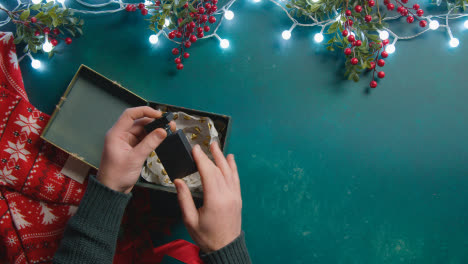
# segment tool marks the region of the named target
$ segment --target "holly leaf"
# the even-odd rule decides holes
[[[27,9],[23,11],[20,16],[20,20],[25,21],[26,21],[30,14],[30,10],[28,9]]]
[[[40,9],[41,8],[41,4],[39,3],[40,4],[35,4],[31,6],[30,7],[31,10],[35,10],[36,11]]]

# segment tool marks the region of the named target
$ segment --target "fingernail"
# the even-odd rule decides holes
[[[200,147],[199,144],[196,144],[193,149],[195,150],[193,151],[200,151]]]

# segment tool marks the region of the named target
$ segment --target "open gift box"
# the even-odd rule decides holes
[[[210,118],[218,133],[218,137],[221,149],[225,150],[228,141],[231,123],[231,118],[228,116],[161,103],[148,101],[126,89],[116,82],[108,79],[85,65],[81,65],[62,97],[43,132],[40,137],[97,170],[101,159],[105,135],[126,108],[146,105],[166,112],[183,112],[189,115]],[[175,188],[151,183],[140,177],[137,186],[154,190],[161,195],[175,196]],[[191,190],[193,195],[199,203],[202,196],[202,191]]]

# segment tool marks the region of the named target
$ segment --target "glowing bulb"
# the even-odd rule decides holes
[[[316,2],[315,3],[319,1],[320,0],[312,0],[312,2]]]
[[[380,31],[379,34],[380,39],[383,40],[388,39],[389,37],[389,33],[386,31]]]
[[[31,63],[31,66],[35,69],[39,69],[41,66],[41,62],[39,60],[33,59]]]
[[[51,43],[49,42],[45,42],[42,47],[43,51],[45,52],[49,52],[51,51],[53,47]]]
[[[435,20],[432,20],[429,24],[429,28],[433,30],[435,30],[439,28],[439,22]]]
[[[229,47],[229,41],[226,39],[222,39],[220,43],[221,48],[225,49]]]
[[[291,35],[291,32],[288,30],[286,30],[282,32],[282,38],[286,40],[290,39]]]
[[[459,40],[456,38],[451,38],[450,42],[449,43],[451,47],[457,47],[459,44]]]
[[[339,15],[336,17],[336,21],[339,21],[341,19],[341,15]],[[316,1],[315,0],[315,2],[316,2]]]
[[[387,45],[385,49],[388,54],[391,54],[395,52],[395,46],[394,44],[391,44]]]
[[[468,28],[468,21],[467,19],[464,23],[464,26],[467,30]]]
[[[228,20],[232,20],[234,17],[234,13],[231,11],[229,10],[225,12],[224,17]]]
[[[322,33],[318,33],[314,35],[314,38],[315,42],[319,43],[323,41],[324,37]]]
[[[153,5],[152,4],[152,2],[147,0],[144,2],[145,6]]]
[[[253,0],[253,2],[258,3],[262,0]]]
[[[58,0],[56,1],[63,4],[65,1],[66,0]]]
[[[34,4],[38,4],[42,2],[42,0],[32,0],[33,5]]]
[[[154,34],[150,36],[149,39],[150,43],[152,44],[156,44],[158,41],[158,36]]]
[[[169,19],[165,19],[165,24],[164,24],[166,27],[169,26],[171,21]]]

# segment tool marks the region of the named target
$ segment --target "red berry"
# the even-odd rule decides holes
[[[197,37],[195,35],[191,35],[190,38],[190,42],[192,42],[193,43],[197,41]]]
[[[351,50],[350,48],[346,48],[344,51],[344,53],[346,56],[350,55],[352,51]]]
[[[403,8],[401,14],[403,16],[407,16],[408,14],[408,10],[405,8]]]
[[[397,11],[399,13],[401,13],[404,8],[402,6],[398,6]]]
[[[354,45],[357,46],[361,46],[362,44],[361,40],[356,40],[358,41],[355,41]]]
[[[51,39],[50,44],[51,42],[52,46],[57,46],[58,44],[58,40],[54,39]]]
[[[190,54],[186,52],[183,54],[184,58],[187,58],[185,59],[189,58]]]
[[[201,7],[198,8],[198,13],[200,14],[204,14],[205,12],[205,8]]]
[[[180,25],[183,21],[183,19],[182,18],[178,18],[177,23]]]
[[[179,58],[175,58],[174,60],[175,64],[180,64],[181,63],[181,59]]]
[[[387,5],[387,9],[390,10],[394,10],[395,7],[394,4],[390,3]]]
[[[401,0],[401,2],[405,4],[408,3],[408,0]]]
[[[210,16],[208,20],[208,22],[212,24],[216,22],[216,18],[214,16]]]
[[[217,10],[217,6],[215,5],[213,5],[210,10],[212,11],[210,12],[215,12]]]
[[[370,70],[374,69],[376,65],[375,62],[371,61],[373,62],[370,62],[370,66],[371,65],[369,68]]]
[[[139,10],[140,9],[146,8],[145,7],[144,3],[139,3],[138,6]]]
[[[375,5],[375,1],[374,0],[370,0],[368,3],[369,7],[373,7]]]
[[[179,53],[179,49],[177,48],[173,48],[172,51],[173,56],[174,55],[178,55]]]
[[[354,8],[357,13],[360,13],[362,11],[362,7],[360,5],[356,5],[358,6],[354,6],[356,7]]]
[[[56,35],[59,35],[60,34],[60,30],[58,28],[54,28],[56,29],[53,29],[53,33]]]
[[[135,12],[137,8],[136,5],[132,5],[132,10],[130,11]]]
[[[176,31],[175,33],[175,37],[177,38],[181,38],[182,37],[182,33],[180,31]]]
[[[352,58],[350,61],[352,65],[354,65],[358,64],[358,59],[356,58]]]
[[[155,2],[156,7],[157,6],[160,6],[161,2],[159,0]]]
[[[348,41],[351,42],[352,42],[356,39],[355,38],[353,35],[349,35],[348,37]]]
[[[414,17],[412,16],[408,16],[406,20],[407,20],[407,23],[413,23],[414,21]]]
[[[387,39],[386,39],[382,41],[382,44],[385,45],[389,44],[389,40]]]
[[[384,50],[381,54],[382,58],[387,58],[388,57],[388,53],[385,51]]]
[[[372,88],[376,88],[377,86],[377,82],[373,80],[373,81],[370,82],[370,87]]]
[[[199,32],[197,35],[198,38],[203,38],[204,37],[204,33],[203,32]]]
[[[40,36],[40,32],[39,31],[35,31],[34,35],[36,36]]]
[[[185,3],[183,7],[186,9],[188,8],[188,3]]]
[[[421,9],[418,9],[416,13],[417,13],[418,16],[422,16],[424,13],[425,12]]]
[[[202,23],[204,23],[208,21],[208,16],[206,15],[202,15],[201,20]]]
[[[176,34],[174,32],[170,32],[168,35],[169,39],[174,39]]]
[[[194,17],[194,13],[190,12],[189,15],[192,17]]]
[[[210,3],[206,3],[205,6],[206,9],[211,9],[212,5]]]
[[[380,71],[379,73],[378,71],[378,77],[380,78],[384,78],[385,76],[385,72],[384,71]]]
[[[427,21],[423,20],[422,19],[419,23],[420,26],[422,27],[426,27],[427,25]]]
[[[65,43],[68,45],[72,43],[72,38],[68,37],[65,39]]]
[[[184,45],[185,45],[186,48],[190,48],[191,44],[191,42],[190,41],[186,41]]]
[[[210,31],[210,27],[207,25],[204,26],[204,31],[206,32]]]
[[[351,10],[346,10],[346,13],[345,11],[346,16],[351,16],[352,14]]]
[[[370,48],[371,48],[373,44],[376,44],[373,42],[371,42],[368,44]]]
[[[45,27],[44,26],[43,31],[45,34],[49,34],[50,32],[50,31],[49,27]]]
[[[416,3],[416,4],[413,5],[413,9],[418,10],[420,7],[420,5]]]
[[[377,64],[379,67],[383,67],[385,65],[385,61],[383,59],[379,59],[377,62]]]
[[[348,35],[348,31],[347,30],[343,30],[342,32],[342,36],[345,37]]]
[[[30,23],[36,23],[37,22],[37,18],[35,17],[31,17],[30,21],[32,22]]]
[[[365,19],[366,22],[370,22],[372,20],[372,16],[371,15],[367,15],[366,14]]]
[[[182,70],[184,67],[182,63],[178,63],[180,64],[177,64],[176,68],[179,70]]]
[[[146,9],[142,9],[141,12],[142,15],[145,16],[148,14],[148,10]]]
[[[218,2],[218,0],[212,0],[211,2],[216,5]]]
[[[390,2],[390,0],[384,0],[384,5],[388,5]]]
[[[132,11],[132,5],[128,4],[127,4],[125,8],[126,11],[128,12]]]
[[[191,21],[189,24],[189,27],[193,29],[193,28],[197,27],[196,26],[195,22]]]
[[[186,38],[190,37],[190,36],[193,31],[194,30],[191,31],[189,30],[185,32],[185,36]]]
[[[347,24],[350,26],[354,25],[353,24],[353,20],[349,19],[348,21],[347,19]]]

